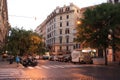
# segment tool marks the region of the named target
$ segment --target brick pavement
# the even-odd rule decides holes
[[[5,60],[5,61],[0,60],[0,68],[23,68],[23,67],[20,63],[19,67],[17,67],[17,63],[15,62],[14,62],[11,64],[8,63],[10,62]]]

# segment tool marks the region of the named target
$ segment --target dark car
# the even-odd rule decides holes
[[[54,61],[54,56],[50,56],[49,59],[50,61]]]
[[[49,59],[51,61],[57,61],[58,59],[59,58],[55,55],[51,55]]]
[[[43,60],[49,60],[50,56],[44,55],[42,57]]]
[[[68,56],[64,56],[63,59],[64,62],[70,62],[71,60],[71,56],[70,55]]]

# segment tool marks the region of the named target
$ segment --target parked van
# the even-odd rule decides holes
[[[73,50],[71,54],[71,59],[72,57],[71,61],[74,63],[92,63],[92,56],[90,52],[92,51],[88,50],[83,50],[77,49],[79,50]]]
[[[73,50],[71,54],[71,61],[75,63],[80,61],[80,54],[82,54],[82,50]]]

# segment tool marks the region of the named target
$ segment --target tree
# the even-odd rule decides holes
[[[42,38],[38,35],[36,33],[34,33],[30,35],[30,45],[28,50],[29,53],[39,52],[39,49],[41,49],[41,47],[44,47],[41,45],[41,43],[44,43],[42,42]],[[40,46],[42,46],[40,47]]]
[[[80,19],[80,20],[82,24],[78,26],[77,31],[78,29],[78,33],[76,41],[81,42],[81,43],[84,42],[91,47],[96,48],[103,48],[105,53],[105,58],[107,58],[106,55],[106,49],[110,44],[113,45],[113,43],[115,48],[116,46],[114,45],[118,44],[117,45],[119,44],[120,46],[120,38],[116,36],[112,36],[112,40],[110,41],[108,38],[108,34],[111,32],[108,30],[112,30],[113,34],[117,33],[115,31],[119,26],[120,28],[120,14],[119,16],[120,12],[120,4],[112,5],[114,4],[103,3],[105,4],[98,5],[91,9],[89,7],[84,13],[84,18]],[[106,60],[105,63],[107,66],[107,59],[104,60]],[[119,35],[120,37],[120,34]]]
[[[21,55],[34,53],[38,51],[39,49],[40,43],[42,43],[42,39],[41,41],[42,38],[38,35],[36,34],[32,31],[27,31],[23,29],[15,28],[11,28],[10,35],[8,38],[7,49],[9,51],[13,53],[11,54],[17,55],[15,54],[20,54]]]

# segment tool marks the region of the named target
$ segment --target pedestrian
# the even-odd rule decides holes
[[[11,65],[13,63],[14,57],[13,55],[10,55],[9,62]]]
[[[18,66],[19,68],[20,58],[17,54],[16,58],[17,68]]]

